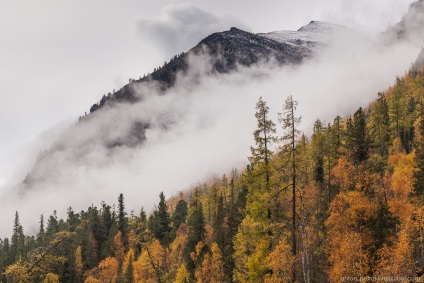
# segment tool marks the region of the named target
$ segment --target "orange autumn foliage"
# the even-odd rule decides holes
[[[105,283],[115,283],[118,271],[118,262],[115,258],[111,257],[108,257],[99,264],[100,274],[100,280]]]

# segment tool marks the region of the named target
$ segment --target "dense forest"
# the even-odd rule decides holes
[[[126,211],[124,196],[119,194],[117,205],[99,204],[79,213],[68,207],[66,219],[58,219],[56,212],[47,218],[40,216],[38,235],[26,235],[16,212],[12,238],[0,240],[0,270],[2,282],[87,282],[132,282],[269,282],[332,282],[386,279],[392,282],[424,282],[424,74],[408,72],[386,91],[378,94],[377,99],[366,108],[359,108],[352,117],[335,117],[331,123],[315,120],[311,137],[305,136],[300,130],[300,113],[296,111],[297,103],[290,95],[284,102],[277,121],[272,121],[265,101],[261,97],[256,106],[257,125],[248,166],[243,170],[234,170],[221,177],[167,200],[162,192],[154,211],[148,215],[143,209],[138,213]],[[277,136],[277,127],[281,127],[282,136]]]

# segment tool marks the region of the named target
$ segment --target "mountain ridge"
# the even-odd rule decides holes
[[[187,52],[173,57],[170,61],[147,76],[138,80],[131,81],[115,93],[104,97],[97,103],[92,106],[88,115],[81,118],[77,126],[84,127],[84,123],[94,116],[92,114],[103,108],[110,106],[115,106],[121,103],[127,103],[132,104],[143,99],[139,86],[153,81],[159,89],[159,94],[163,94],[175,84],[178,72],[183,74],[189,70],[189,56],[204,55],[210,56],[212,65],[210,73],[223,74],[236,70],[238,66],[250,66],[263,61],[273,61],[280,65],[297,65],[317,53],[310,47],[311,39],[300,41],[296,45],[278,41],[260,34],[254,34],[234,27],[227,31],[214,33],[206,37],[195,46]],[[129,122],[119,124],[113,121],[115,127],[113,132],[109,132],[108,121],[100,121],[97,128],[83,137],[75,150],[77,156],[83,156],[88,153],[94,140],[106,153],[122,146],[132,148],[139,146],[146,138],[146,131],[152,127],[151,118],[146,118],[142,121],[130,118]],[[44,156],[51,154],[60,153],[65,146],[76,146],[65,143],[67,145],[59,144],[55,145],[39,159],[23,181],[22,190],[28,189],[38,179],[42,180],[45,176],[37,173],[38,163],[49,163],[49,159]],[[320,34],[324,32],[329,35],[335,30],[343,29],[343,27],[327,23],[313,21],[297,31]],[[158,127],[168,128],[170,121],[159,122]],[[70,130],[67,136],[73,136]],[[332,42],[327,41],[327,45]]]
[[[175,56],[167,63],[160,67],[155,69],[151,74],[137,80],[132,80],[115,93],[103,96],[98,103],[93,104],[90,109],[90,114],[106,105],[123,102],[133,103],[139,99],[135,93],[134,86],[141,83],[156,82],[159,86],[160,90],[164,91],[174,85],[176,78],[178,72],[186,72],[188,68],[188,57],[192,55],[206,55],[214,58],[212,71],[219,73],[227,73],[235,70],[238,65],[247,67],[262,61],[275,60],[279,65],[290,64],[299,64],[304,60],[313,56],[317,52],[330,44],[330,40],[329,35],[336,30],[344,29],[345,27],[338,25],[324,22],[312,21],[309,24],[302,27],[297,31],[292,31],[293,35],[291,40],[284,41],[277,37],[270,36],[273,32],[267,34],[261,33],[255,34],[233,27],[226,31],[218,32],[212,34],[204,38],[195,46],[188,51]],[[326,28],[316,29],[317,25],[324,26]],[[307,38],[307,34],[313,34],[316,36]],[[319,36],[326,37],[324,40],[319,40]],[[296,38],[296,36],[301,36],[304,38]],[[291,32],[289,31],[279,31],[282,32]]]

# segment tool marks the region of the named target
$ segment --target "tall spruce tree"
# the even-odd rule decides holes
[[[214,233],[214,239],[215,241],[218,245],[221,250],[224,250],[227,240],[226,233],[224,225],[225,225],[226,211],[225,207],[224,206],[224,199],[222,193],[218,196],[218,199],[215,205],[215,216],[213,220],[212,226]]]
[[[346,146],[350,153],[353,162],[356,166],[368,159],[369,155],[369,150],[371,141],[368,132],[366,125],[366,121],[365,114],[362,108],[359,108],[352,117],[347,120],[346,141]]]
[[[172,227],[171,226],[171,221],[170,216],[168,210],[168,206],[165,199],[163,192],[161,192],[159,196],[160,197],[160,201],[158,207],[158,209],[155,220],[157,224],[155,228],[154,233],[155,236],[164,247],[168,247],[170,243]]]
[[[200,198],[200,189],[196,188],[194,195],[189,205],[189,215],[187,220],[188,232],[188,236],[187,243],[185,248],[184,255],[188,270],[193,276],[196,264],[190,256],[192,252],[195,252],[196,245],[201,241],[204,240],[205,232],[205,220],[203,212],[203,207]]]
[[[45,235],[44,222],[44,218],[43,214],[41,214],[40,219],[39,225],[40,223],[39,231],[37,235],[37,239],[36,239],[38,247],[39,246],[43,246],[45,243]]]
[[[127,213],[125,212],[124,197],[122,193],[121,193],[118,198],[118,230],[121,231],[122,235],[122,239],[123,238],[125,243],[126,243],[127,235],[127,216],[126,218]]]
[[[188,213],[188,205],[186,201],[182,199],[180,199],[177,204],[175,210],[173,214],[172,220],[173,224],[173,235],[175,238],[176,232],[179,229],[180,225],[186,222],[186,220]]]
[[[51,214],[47,221],[46,235],[46,239],[47,239],[50,241],[53,237],[54,234],[60,231],[59,220],[58,222],[57,213],[55,209],[52,216]]]
[[[16,210],[13,229],[13,234],[11,240],[11,258],[12,262],[14,262],[20,259],[25,259],[25,254],[24,256],[25,248],[25,237],[23,232],[23,228],[20,223],[19,216],[18,212]]]
[[[314,124],[313,132],[312,137],[312,142],[313,152],[312,152],[314,164],[313,167],[314,174],[314,178],[315,182],[322,186],[324,182],[324,150],[325,144],[324,127],[321,120],[317,119]]]
[[[383,93],[378,93],[378,97],[375,110],[371,113],[374,113],[371,118],[371,126],[373,129],[373,135],[375,142],[379,149],[380,156],[388,156],[388,151],[390,139],[390,129],[389,108],[386,99]]]
[[[133,256],[134,255],[130,254],[128,260],[128,265],[123,275],[124,282],[122,283],[134,283],[134,273],[133,260]]]
[[[417,170],[414,175],[414,194],[422,197],[424,194],[424,107],[423,103],[420,103],[419,114],[419,120],[417,129],[419,134],[416,143],[415,153],[417,168]]]

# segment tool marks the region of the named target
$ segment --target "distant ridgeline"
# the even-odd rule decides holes
[[[278,33],[274,32],[267,34],[255,34],[238,29],[234,27],[227,31],[215,33],[210,35],[201,41],[197,45],[187,52],[173,57],[169,62],[165,62],[163,66],[156,68],[152,73],[137,80],[132,80],[121,89],[116,92],[103,96],[99,103],[94,104],[90,109],[91,113],[110,103],[125,102],[133,103],[139,99],[135,92],[134,88],[137,84],[151,82],[156,82],[161,90],[164,91],[174,85],[177,73],[185,73],[188,69],[188,56],[201,56],[205,55],[210,56],[213,61],[212,72],[223,73],[227,73],[235,70],[238,65],[245,66],[250,66],[259,62],[265,62],[273,60],[280,64],[299,64],[304,59],[313,55],[318,46],[322,48],[330,44],[328,36],[333,32],[337,31],[345,28],[340,26],[327,23],[313,21],[308,25],[303,27],[296,32],[283,31]],[[290,35],[290,38],[280,37],[283,35]]]
[[[94,113],[105,107],[112,106],[122,103],[134,103],[141,100],[140,87],[149,83],[154,83],[157,88],[164,93],[168,89],[174,86],[178,74],[188,72],[190,56],[210,56],[211,62],[210,73],[225,74],[236,70],[238,66],[250,66],[259,62],[272,61],[282,65],[287,64],[300,64],[304,58],[312,56],[315,46],[310,44],[315,40],[312,38],[306,42],[299,40],[295,42],[280,42],[264,35],[258,35],[243,31],[236,28],[232,28],[228,31],[211,34],[189,51],[175,56],[161,67],[155,68],[154,72],[137,80],[132,80],[121,89],[112,94],[104,95],[100,101],[92,106],[89,114],[82,117],[75,127],[84,127],[84,122],[89,121]],[[127,131],[118,135],[108,134],[103,132],[98,135],[105,135],[103,145],[107,151],[122,146],[131,148],[140,145],[145,139],[145,132],[151,125],[145,121],[133,121],[132,124],[123,126]],[[52,145],[49,150],[44,152],[39,155],[32,169],[24,179],[19,189],[23,192],[31,189],[32,185],[42,182],[46,179],[46,172],[40,169],[44,166],[50,167],[55,156],[68,153],[62,144],[67,142],[61,141]],[[82,142],[75,150],[74,154],[68,158],[77,155],[84,156],[98,136],[90,135],[85,135]],[[308,26],[313,26],[315,31],[298,31],[299,34],[313,33],[317,38],[321,31],[315,28],[325,24],[317,22],[312,22]],[[322,33],[329,34],[328,26],[332,24],[326,24]],[[53,175],[56,168],[52,168],[47,174]],[[319,41],[319,45],[324,47],[327,43]],[[103,122],[103,128],[108,126]],[[170,125],[160,125],[166,128]],[[100,125],[102,121],[97,121]]]
[[[366,109],[359,108],[351,118],[336,117],[332,123],[315,120],[313,135],[309,138],[298,132],[297,103],[291,96],[286,100],[279,120],[285,134],[281,137],[275,136],[275,123],[269,117],[269,110],[264,100],[260,99],[256,105],[258,124],[247,168],[238,173],[236,169],[218,179],[206,183],[167,202],[162,192],[155,210],[148,216],[142,208],[139,214],[125,212],[124,197],[119,195],[117,207],[102,203],[99,207],[93,206],[78,213],[69,208],[66,219],[58,219],[56,212],[45,218],[41,215],[39,232],[35,235],[26,235],[16,212],[12,238],[0,240],[0,269],[2,282],[290,282],[340,282],[347,277],[405,277],[423,280],[424,264],[424,74],[409,72],[384,93],[379,93],[377,99]]]

